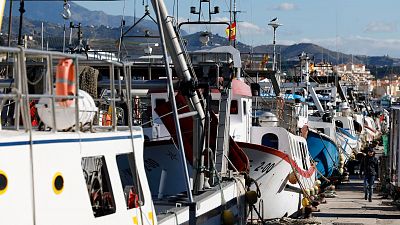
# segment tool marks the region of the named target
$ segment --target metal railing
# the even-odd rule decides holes
[[[74,128],[75,133],[80,131],[79,116],[79,102],[80,96],[78,96],[79,84],[79,66],[107,66],[109,69],[109,74],[111,97],[108,99],[111,106],[112,130],[116,132],[116,101],[121,99],[116,99],[115,72],[116,68],[118,77],[120,78],[122,69],[123,76],[126,77],[126,73],[131,70],[126,70],[125,65],[119,62],[111,61],[105,61],[87,60],[86,56],[47,51],[20,48],[0,47],[0,56],[6,56],[4,61],[0,62],[0,68],[5,68],[7,72],[3,77],[3,81],[8,81],[2,85],[3,92],[0,91],[0,130],[3,124],[5,125],[9,121],[1,121],[4,116],[2,113],[6,105],[9,109],[13,103],[14,115],[11,115],[13,125],[5,126],[9,129],[21,130],[20,119],[22,117],[22,122],[25,132],[32,129],[30,110],[30,101],[36,101],[42,98],[50,98],[50,104],[52,116],[53,127],[52,131],[57,133],[56,109],[56,102],[60,99],[74,100],[75,125]],[[74,79],[75,85],[75,94],[66,96],[56,95],[54,87],[55,74],[54,69],[55,65],[55,61],[61,59],[72,59],[75,71],[75,75]],[[42,93],[30,93],[28,86],[28,77],[27,70],[28,66],[38,66],[45,68],[42,80],[43,84]],[[118,79],[117,87],[118,89],[118,94],[122,95],[122,88],[121,79]],[[7,120],[11,116],[7,115]]]

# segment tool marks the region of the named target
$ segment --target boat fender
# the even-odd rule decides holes
[[[72,59],[60,59],[60,60],[57,66],[56,75],[56,95],[63,96],[75,95],[76,93],[75,80],[75,70],[74,66],[73,61]],[[57,99],[58,104],[66,107],[70,106],[74,102],[73,99]]]
[[[255,205],[257,203],[258,197],[258,196],[256,191],[247,191],[245,194],[245,198],[247,203],[251,205]]]
[[[254,182],[255,187],[256,185],[256,189],[257,197],[259,198],[261,197],[261,193],[259,185],[257,181],[249,176],[248,174],[244,174],[245,181],[245,185],[248,187],[250,187]]]
[[[316,195],[318,194],[319,188],[318,186],[314,186],[314,190]]]
[[[302,205],[303,207],[307,207],[310,203],[309,199],[307,197],[303,197],[302,201]]]
[[[340,161],[343,161],[344,163],[345,157],[343,153],[342,152],[339,156]]]
[[[343,167],[339,169],[339,173],[342,174],[343,174],[344,170]]]
[[[315,192],[314,188],[310,188],[309,191],[310,189],[310,194],[312,197],[315,193]]]
[[[230,210],[224,210],[222,213],[221,217],[222,221],[222,224],[225,225],[234,225],[235,223],[235,217],[232,211]]]
[[[321,181],[320,180],[316,180],[315,182],[315,186],[319,186],[318,187],[321,185]]]
[[[297,177],[294,171],[290,173],[288,179],[291,184],[296,184],[297,182]]]
[[[307,196],[310,196],[311,192],[310,194],[310,189],[305,189],[304,192]]]

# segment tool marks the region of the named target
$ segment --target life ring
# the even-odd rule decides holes
[[[61,96],[72,96],[76,94],[75,71],[74,65],[72,59],[61,59],[58,64],[57,66],[56,75],[56,95]],[[68,107],[74,102],[73,99],[57,99],[58,105]]]

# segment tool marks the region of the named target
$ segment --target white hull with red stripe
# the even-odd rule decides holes
[[[264,215],[264,219],[280,218],[280,217],[293,215],[302,208],[302,200],[303,196],[301,188],[309,189],[314,187],[315,177],[315,168],[311,166],[306,141],[304,138],[292,134],[280,127],[252,127],[251,143],[238,142],[239,146],[245,151],[250,161],[250,176],[257,181],[260,187],[261,195],[261,199],[257,204],[263,205],[260,209]],[[277,142],[278,148],[274,148],[263,146],[263,138],[269,137],[270,141],[272,136],[264,136],[269,134],[274,134],[278,138]],[[300,181],[293,185],[289,181],[289,174],[295,169]],[[253,214],[253,219],[257,219],[257,216]]]

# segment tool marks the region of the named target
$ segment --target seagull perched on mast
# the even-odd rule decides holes
[[[277,20],[277,17],[273,18],[270,22],[273,22]]]

